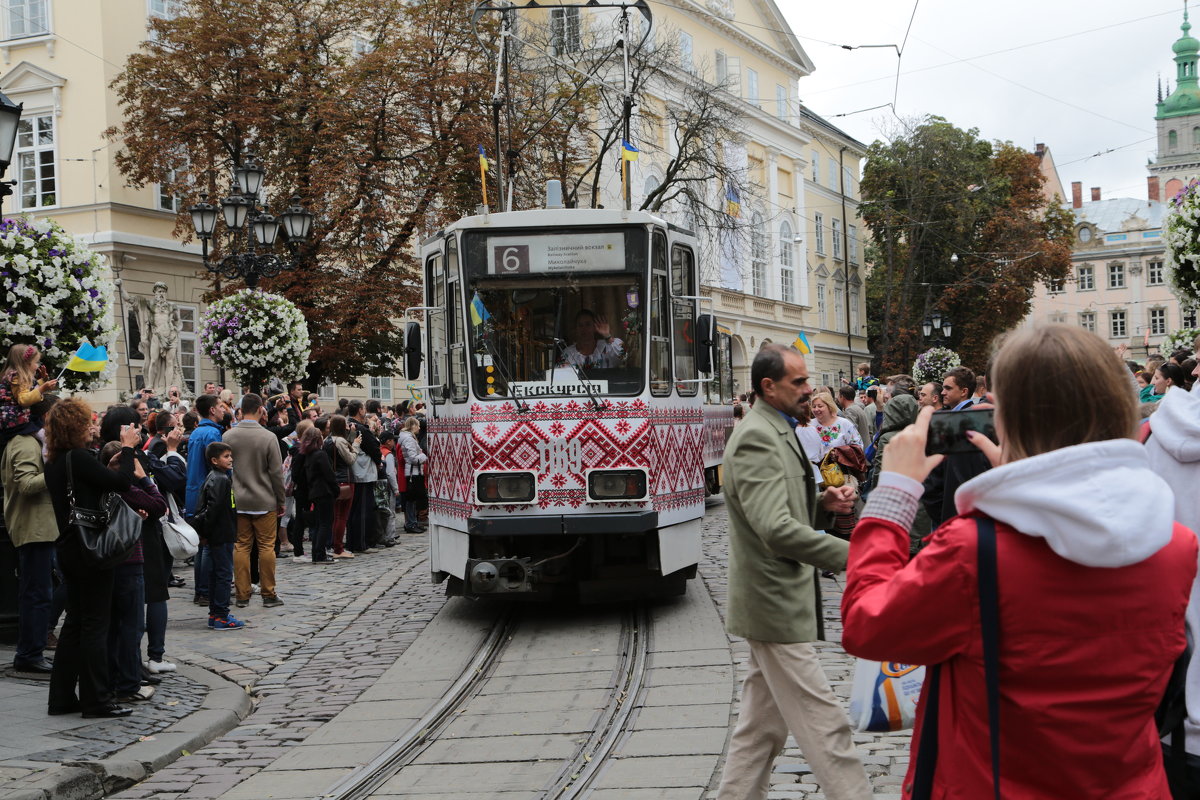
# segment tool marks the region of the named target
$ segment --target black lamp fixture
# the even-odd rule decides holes
[[[20,119],[23,109],[23,103],[15,104],[4,94],[0,92],[0,177],[2,177],[12,161],[17,139]],[[0,181],[0,206],[2,206],[3,198],[11,195],[17,180]]]
[[[925,338],[933,338],[935,345],[940,345],[949,339],[952,329],[952,322],[939,311],[935,310],[931,314],[926,316],[922,323],[922,331]]]
[[[278,217],[259,209],[257,201],[265,179],[265,170],[252,154],[234,168],[230,196],[221,199],[219,207],[208,202],[208,198],[189,208],[193,226],[202,244],[203,261],[208,270],[231,279],[242,279],[250,289],[255,288],[261,278],[274,276],[296,267],[297,246],[308,239],[314,215],[303,207],[298,196],[291,197],[289,206]],[[209,241],[215,237],[219,215],[224,222],[228,239],[228,254],[215,263],[209,260]],[[273,251],[282,227],[284,242],[290,258],[284,258]]]

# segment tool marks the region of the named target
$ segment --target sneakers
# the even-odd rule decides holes
[[[263,608],[272,608],[282,606],[286,603],[276,596],[272,597],[264,597],[262,601]]]
[[[163,660],[163,661],[148,660],[143,663],[151,674],[158,674],[177,671],[177,667],[174,663]]]
[[[245,623],[231,615],[229,615],[223,618],[214,616],[210,616],[208,622],[208,628],[216,630],[234,630],[243,628]]]
[[[312,559],[311,556],[305,555],[297,556],[292,558],[293,563],[312,563]]]

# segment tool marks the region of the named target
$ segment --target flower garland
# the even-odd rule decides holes
[[[26,343],[38,346],[52,378],[65,364],[84,341],[98,347],[112,348],[116,340],[117,330],[113,309],[114,285],[102,255],[89,249],[83,241],[65,232],[57,222],[47,219],[21,218],[0,219],[0,291],[5,301],[0,312],[0,347],[5,355],[13,344]],[[103,372],[88,373],[68,371],[62,377],[63,388],[79,391],[93,389],[105,385],[115,372],[115,361],[111,360]]]
[[[918,385],[934,381],[941,381],[942,377],[951,369],[961,365],[960,356],[953,350],[943,347],[934,347],[918,355],[913,365],[912,374]]]
[[[218,365],[232,371],[237,382],[259,389],[272,375],[285,381],[302,379],[306,375],[311,345],[307,324],[301,311],[283,296],[250,289],[243,289],[210,305],[201,317],[200,341],[201,351]]]
[[[1194,304],[1200,303],[1200,240],[1200,180],[1193,179],[1169,201],[1170,209],[1163,224],[1163,235],[1169,284],[1182,299],[1189,300]]]

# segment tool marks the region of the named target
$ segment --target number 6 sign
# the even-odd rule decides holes
[[[494,259],[493,274],[521,274],[530,272],[529,245],[494,246]]]

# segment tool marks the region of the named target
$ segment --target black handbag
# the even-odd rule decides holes
[[[110,569],[124,562],[135,548],[141,535],[143,521],[140,515],[115,492],[109,492],[102,497],[100,509],[88,509],[77,506],[73,485],[73,473],[70,454],[67,458],[69,512],[67,528],[75,533],[88,560],[99,569]]]

